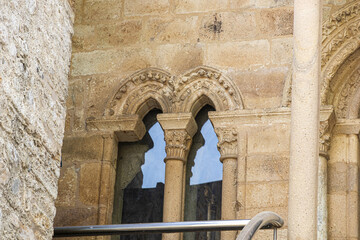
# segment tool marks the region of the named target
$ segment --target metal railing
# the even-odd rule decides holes
[[[180,222],[158,223],[121,224],[117,225],[103,225],[81,226],[58,227],[54,228],[54,237],[96,236],[105,235],[116,235],[139,234],[168,233],[185,232],[208,231],[219,231],[242,230],[236,240],[247,240],[252,238],[252,237],[258,229],[274,229],[274,240],[276,240],[277,235],[276,232],[277,228],[283,227],[284,221],[276,214],[272,212],[263,212],[256,215],[252,220],[227,220],[205,221],[192,221]],[[243,235],[243,231],[245,231]]]

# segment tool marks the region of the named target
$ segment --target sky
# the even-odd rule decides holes
[[[217,149],[217,144],[218,140],[211,123],[207,120],[200,131],[205,140],[205,144],[197,151],[195,159],[195,164],[192,168],[192,176],[190,180],[190,185],[193,185],[222,180],[222,164],[219,159],[220,158],[220,154]],[[164,158],[166,157],[164,135],[159,123],[156,123],[150,128],[149,133],[154,143],[154,147],[145,153],[145,163],[141,167],[143,174],[143,183],[142,188],[154,188],[158,182],[164,183],[165,179],[165,167]]]

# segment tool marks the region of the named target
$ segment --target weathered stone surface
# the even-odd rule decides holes
[[[95,163],[87,163],[81,164],[79,175],[79,200],[85,205],[92,206],[96,207],[98,205],[99,197],[99,190],[101,171],[101,163]]]
[[[246,176],[248,182],[259,181],[259,182],[288,180],[288,176],[289,166],[289,159],[285,157],[276,156],[268,155],[255,155],[253,156],[249,156],[247,160],[247,165]]]
[[[82,22],[86,24],[90,24],[96,21],[96,22],[109,21],[119,20],[121,16],[122,12],[122,1],[114,0],[87,0],[85,1],[84,1]]]
[[[221,11],[222,9],[226,9],[228,4],[228,0],[189,0],[191,1],[186,0],[184,1],[180,0],[176,0],[175,3],[175,12],[183,14],[184,13],[191,13],[204,12]]]
[[[249,69],[247,70],[259,68],[270,63],[270,43],[266,40],[256,40],[254,41],[235,42],[233,43],[228,42],[221,44],[216,43],[208,44],[208,48],[206,54],[206,64],[210,64],[218,66],[225,68],[235,68],[244,70]]]
[[[67,90],[67,82],[71,52],[71,41],[73,12],[67,1],[50,0],[44,1],[12,1],[0,0],[0,168],[0,239],[50,239],[52,235],[53,221],[55,214],[55,199],[57,195],[57,181],[60,169],[60,154],[63,136],[66,110],[65,101]]]
[[[169,0],[124,0],[124,12],[126,16],[133,16],[150,15],[154,15],[167,13],[169,10],[170,5]]]
[[[288,196],[288,183],[284,181],[285,182],[267,183],[247,184],[246,195],[246,208],[255,208],[278,207],[283,207],[287,206]]]
[[[59,206],[68,206],[70,207],[75,205],[76,198],[76,194],[78,187],[78,179],[76,171],[74,167],[63,169],[58,184],[59,191],[58,192],[58,196],[56,201],[56,205]]]

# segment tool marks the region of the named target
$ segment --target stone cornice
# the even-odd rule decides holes
[[[360,119],[338,119],[336,124],[334,128],[334,134],[346,134],[350,135],[351,134],[359,134],[360,130]]]
[[[115,133],[119,142],[132,142],[137,141],[142,139],[146,132],[145,126],[143,122],[138,115],[125,115],[112,119],[87,119],[86,124],[87,130],[92,132],[111,133],[111,132]]]

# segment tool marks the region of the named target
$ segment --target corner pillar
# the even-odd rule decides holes
[[[191,114],[192,113],[178,113],[172,114],[160,114],[156,117],[164,131],[166,146],[165,148],[166,152],[165,164],[166,162],[165,173],[164,204],[163,209],[163,222],[174,222],[181,221],[183,217],[182,208],[183,204],[184,172],[184,166],[186,162],[188,153],[191,145],[192,139],[197,130],[197,126],[195,121]],[[180,240],[181,236],[181,233],[173,233],[169,234],[163,234],[163,240]]]

